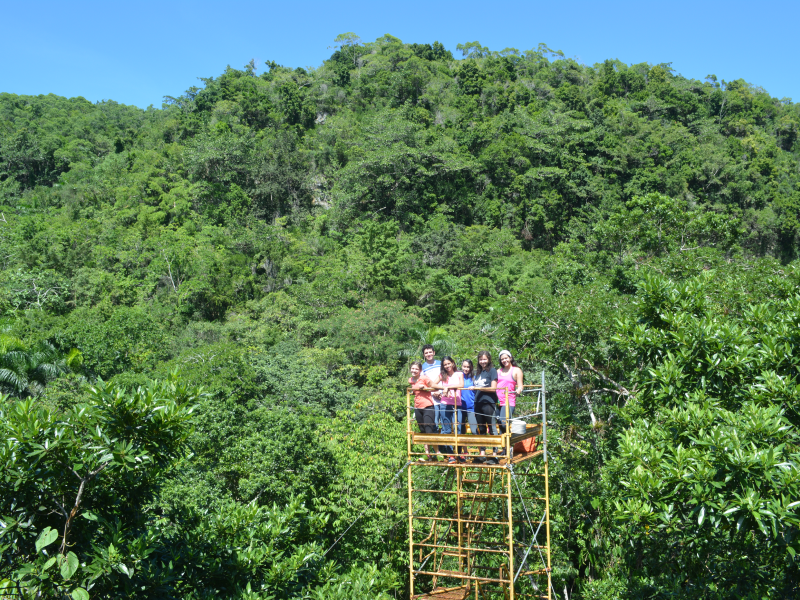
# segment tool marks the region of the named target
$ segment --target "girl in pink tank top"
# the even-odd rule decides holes
[[[516,381],[514,377],[514,368],[512,367],[506,374],[502,370],[498,370],[497,390],[499,406],[504,406],[507,398],[510,406],[515,406],[516,402]]]
[[[440,385],[444,387],[463,387],[463,372],[455,371],[449,374],[443,369],[440,375]],[[442,392],[441,401],[443,404],[461,406],[461,390],[449,390],[446,392]]]
[[[523,388],[523,374],[521,369],[517,365],[509,351],[505,350],[500,352],[499,359],[501,366],[497,371],[498,375],[497,386],[498,406],[505,406],[507,396],[509,407],[514,407],[516,403],[516,396],[517,392],[521,392]]]
[[[448,389],[442,393],[442,434],[446,435],[451,434],[456,426],[464,421],[463,413],[459,408],[461,404],[461,392],[457,389]],[[456,370],[456,363],[451,357],[445,356],[442,360],[442,369],[440,375],[439,387],[446,388],[463,388],[463,374]],[[447,462],[454,463],[458,461],[464,462],[464,458],[456,455],[461,454],[461,449],[456,449],[448,445],[439,448],[444,453],[450,455]]]
[[[522,392],[523,388],[523,372],[516,364],[511,353],[507,350],[502,350],[499,355],[499,359],[501,366],[497,371],[498,375],[497,386],[498,405],[497,414],[498,421],[501,431],[506,432],[506,419],[513,416],[516,400],[516,396],[517,392]],[[506,395],[507,394],[508,406],[506,409]]]

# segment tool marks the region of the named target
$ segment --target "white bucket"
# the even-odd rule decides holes
[[[518,419],[511,419],[511,430],[512,434],[522,434],[526,433],[526,422],[522,420]]]

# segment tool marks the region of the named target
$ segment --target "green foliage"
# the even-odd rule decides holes
[[[101,310],[78,310],[67,328],[58,335],[60,344],[67,347],[77,347],[84,356],[84,368],[91,375],[103,378],[109,378],[116,374],[129,370],[139,372],[152,368],[160,360],[166,358],[165,337],[161,327],[150,314],[139,308],[119,307],[111,311]]]
[[[642,197],[634,197],[617,213],[610,215],[606,221],[595,226],[596,244],[622,260],[625,254],[631,252],[659,255],[692,247],[715,247],[726,250],[735,244],[742,232],[733,215],[689,207],[688,203],[655,193]]]
[[[635,542],[627,554],[650,587],[679,590],[690,595],[706,588],[716,596],[765,594],[770,589],[784,596],[795,588],[800,519],[798,512],[800,442],[796,380],[799,364],[794,356],[796,323],[800,316],[800,297],[794,292],[788,297],[749,306],[740,314],[729,314],[706,291],[716,284],[710,271],[679,286],[657,275],[647,276],[641,283],[637,318],[625,324],[617,338],[632,361],[645,365],[637,377],[641,390],[623,413],[633,424],[622,434],[617,455],[605,471],[610,485],[622,486],[613,512],[622,524],[623,535]],[[670,554],[669,566],[651,558]],[[726,561],[713,558],[725,555],[732,546],[737,549]],[[757,576],[749,568],[754,560],[762,565]]]
[[[170,561],[167,572],[162,577],[174,580],[173,591],[183,597],[198,598],[227,597],[260,599],[298,597],[313,584],[321,568],[327,568],[329,576],[334,576],[332,565],[322,565],[311,559],[323,550],[317,540],[325,525],[325,517],[310,511],[295,499],[283,508],[248,505],[242,506],[228,505],[210,515],[199,513],[177,515],[180,524],[168,531],[169,542],[159,560]]]
[[[669,64],[580,63],[548,48],[492,50],[475,41],[457,45],[460,61],[440,43],[407,43],[389,34],[367,43],[350,31],[335,38],[330,58],[317,68],[288,68],[271,61],[227,69],[155,110],[47,96],[0,95],[0,386],[26,403],[2,400],[7,438],[3,491],[0,588],[71,597],[292,598],[388,597],[406,592],[404,495],[391,486],[370,506],[404,461],[403,387],[408,363],[426,342],[459,359],[509,347],[528,374],[547,369],[552,438],[554,578],[575,597],[791,597],[797,594],[797,367],[795,363],[798,276],[790,265],[800,249],[797,107],[741,80],[700,82],[677,75]],[[76,497],[76,484],[105,461],[111,461],[90,480],[62,550],[64,515],[52,502]],[[356,517],[364,516],[323,561],[320,555]]]
[[[393,573],[376,574],[375,567],[352,566],[347,577],[338,573],[335,563],[321,560],[327,516],[309,509],[282,487],[288,482],[301,491],[316,488],[317,480],[281,480],[281,475],[290,465],[279,458],[272,471],[263,471],[261,483],[251,477],[260,470],[251,461],[295,449],[294,466],[303,465],[301,455],[313,442],[313,432],[285,414],[268,424],[270,435],[260,442],[242,439],[240,449],[254,454],[245,459],[251,487],[265,483],[253,500],[271,498],[282,505],[238,504],[222,500],[213,513],[181,504],[164,517],[148,508],[168,469],[179,467],[189,441],[191,413],[203,396],[173,379],[132,393],[105,384],[93,389],[92,402],[59,414],[37,407],[31,400],[12,404],[3,396],[4,450],[0,456],[4,481],[0,548],[3,558],[3,586],[20,586],[24,595],[61,594],[83,597],[87,590],[102,596],[136,595],[146,597],[310,597],[343,597],[356,592],[379,598],[398,586]],[[289,435],[306,434],[278,448],[275,434],[283,430]]]
[[[320,439],[327,441],[327,446],[338,461],[340,473],[331,483],[331,493],[320,500],[320,506],[331,514],[331,525],[334,531],[343,531],[360,516],[355,525],[339,543],[337,551],[359,562],[363,561],[387,567],[400,574],[407,566],[407,499],[402,488],[391,486],[376,498],[376,494],[394,480],[405,461],[405,410],[402,394],[387,391],[380,394],[370,394],[340,411],[320,430]]]
[[[320,327],[326,335],[317,342],[318,347],[341,349],[352,363],[365,366],[384,365],[395,368],[398,363],[404,343],[422,324],[418,318],[402,310],[402,303],[391,301],[384,302],[368,302],[365,306],[355,309],[345,309],[337,316],[320,323]]]
[[[148,536],[140,537],[147,515],[130,507],[140,507],[153,494],[158,476],[182,454],[190,426],[191,407],[199,394],[173,380],[131,393],[102,383],[92,390],[92,402],[58,413],[37,406],[33,399],[13,403],[2,397],[2,493],[3,504],[0,510],[4,524],[0,540],[3,557],[3,575],[19,582],[28,594],[82,594],[74,590],[93,588],[111,593],[119,582],[114,570],[123,569],[130,576],[151,551],[142,544]],[[131,554],[112,558],[114,545],[127,547]],[[58,562],[62,577],[51,576],[49,570]],[[97,550],[108,547],[108,551],[97,557]],[[60,538],[60,548],[52,545]]]
[[[0,303],[4,314],[12,315],[17,312],[31,309],[44,310],[58,314],[66,311],[70,291],[69,281],[54,270],[47,270],[43,271],[19,269],[15,271],[3,271],[3,277]]]
[[[78,350],[73,348],[63,356],[50,342],[42,341],[29,348],[21,339],[5,334],[0,334],[0,386],[8,393],[19,396],[36,395],[41,394],[48,383],[64,373],[79,371],[83,363],[83,354]]]

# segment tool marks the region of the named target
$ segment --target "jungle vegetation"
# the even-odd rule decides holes
[[[439,43],[408,44],[388,34],[370,43],[351,33],[338,36],[334,53],[317,69],[289,68],[270,62],[228,69],[154,109],[60,97],[0,94],[0,577],[0,587],[29,597],[114,598],[402,598],[407,592],[406,507],[402,485],[374,498],[405,461],[404,393],[408,363],[428,341],[462,359],[506,347],[514,352],[532,382],[544,369],[550,386],[554,579],[558,598],[794,598],[800,594],[800,428],[800,141],[800,106],[743,81],[688,80],[666,64],[581,63],[549,48],[491,50],[475,42],[460,44],[454,55]],[[330,553],[324,553],[357,516],[364,515]]]

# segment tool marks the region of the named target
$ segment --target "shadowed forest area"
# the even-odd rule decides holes
[[[742,81],[690,80],[663,64],[604,62],[589,67],[548,48],[491,50],[475,42],[459,45],[454,55],[440,44],[408,44],[388,34],[370,43],[343,33],[329,59],[316,69],[292,69],[270,62],[229,69],[155,109],[61,97],[0,94],[0,552],[0,589],[27,597],[313,599],[408,597],[407,497],[402,481],[372,500],[406,461],[405,398],[409,364],[427,343],[459,360],[508,347],[532,384],[547,371],[554,587],[558,599],[795,598],[800,594],[800,271],[800,106]],[[364,515],[330,552],[324,554],[357,516]]]

